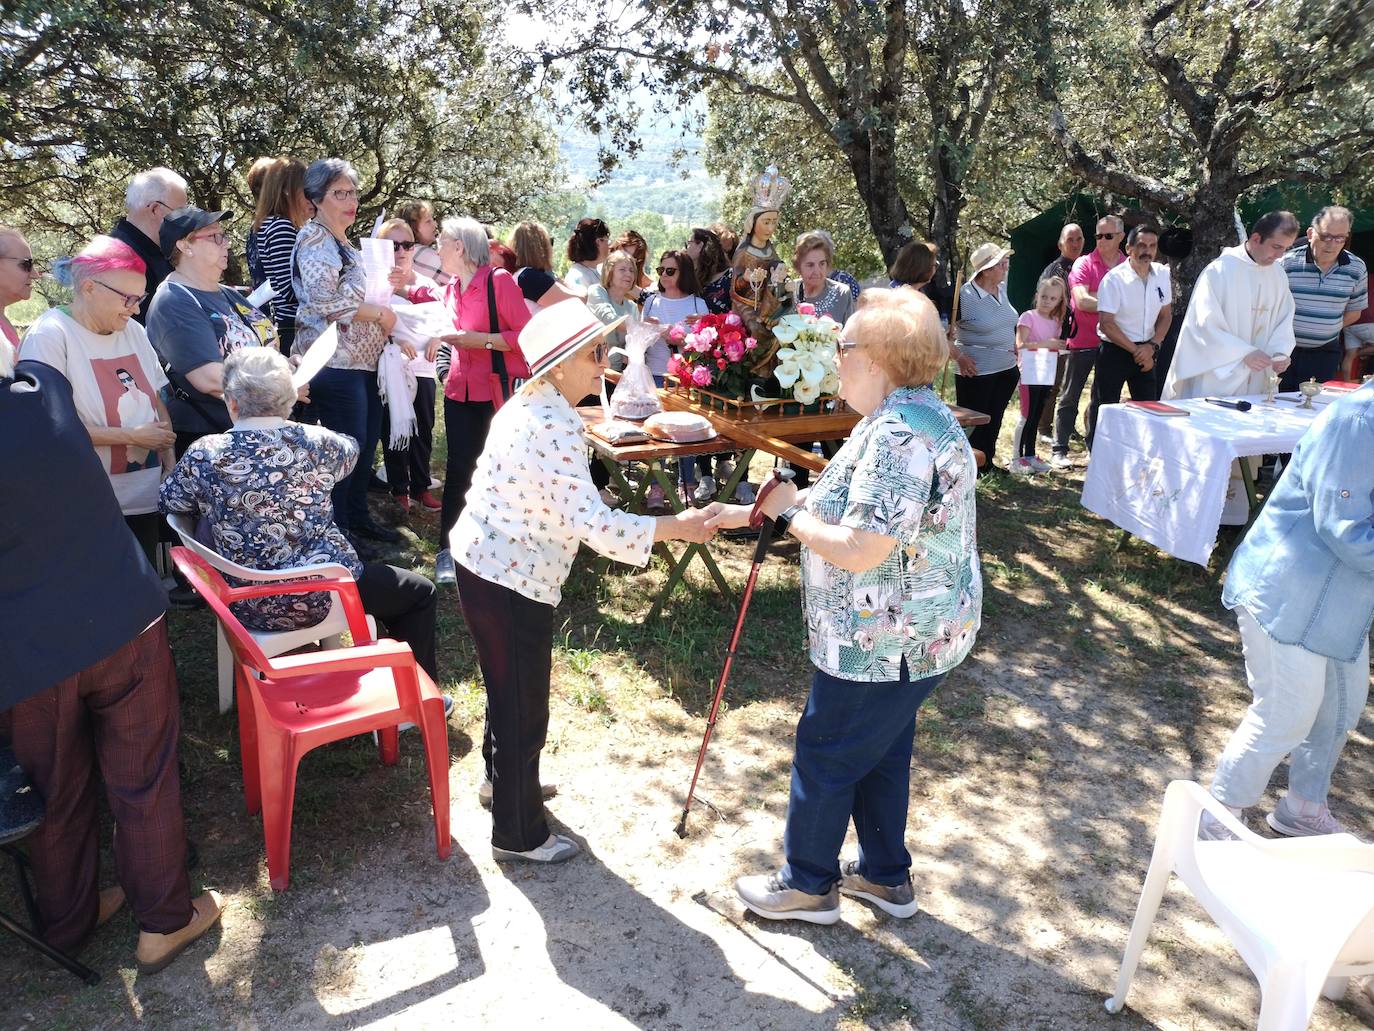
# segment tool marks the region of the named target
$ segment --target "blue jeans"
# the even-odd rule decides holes
[[[900,680],[887,682],[860,682],[843,680],[817,670],[798,728],[784,841],[785,864],[781,878],[793,889],[822,896],[840,879],[839,854],[851,817],[859,840],[859,873],[875,884],[894,886],[907,882],[912,859],[904,844],[909,798],[909,776],[917,709],[945,676],[941,674],[911,682],[904,661]]]
[[[323,427],[352,437],[359,446],[359,457],[352,473],[338,482],[332,493],[336,524],[345,531],[371,521],[366,501],[376,447],[380,437],[383,408],[378,391],[376,371],[334,369],[326,367],[311,382],[311,405]]]

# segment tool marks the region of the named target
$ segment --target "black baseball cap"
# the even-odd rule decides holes
[[[164,256],[170,259],[174,252],[176,242],[203,228],[234,217],[235,213],[231,211],[209,212],[194,206],[187,206],[173,211],[164,217],[159,233],[159,243]]]

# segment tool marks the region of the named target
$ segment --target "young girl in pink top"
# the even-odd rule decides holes
[[[1021,314],[1017,322],[1015,334],[1019,361],[1023,352],[1029,349],[1044,349],[1063,350],[1065,342],[1059,335],[1066,306],[1066,289],[1064,281],[1057,277],[1041,279],[1037,286],[1034,309]],[[1047,385],[1026,385],[1023,381],[1019,386],[1020,416],[1014,430],[1013,443],[1013,460],[1009,470],[1015,475],[1029,475],[1049,470],[1049,465],[1035,456],[1036,432],[1046,401],[1053,387]]]

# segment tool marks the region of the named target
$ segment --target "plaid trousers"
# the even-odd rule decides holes
[[[180,722],[178,689],[164,619],[158,620],[107,658],[13,707],[14,753],[45,801],[45,821],[28,840],[45,939],[65,951],[76,948],[94,929],[98,910],[99,848],[97,834],[96,771],[102,776],[115,825],[114,848],[117,876],[141,930],[166,934],[186,926],[194,916],[186,867],[186,843],[181,802],[177,752]]]

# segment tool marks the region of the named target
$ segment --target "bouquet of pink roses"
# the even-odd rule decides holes
[[[749,335],[739,316],[731,313],[701,316],[690,323],[684,322],[670,327],[668,340],[680,350],[669,359],[667,371],[683,385],[711,389],[718,394],[742,398],[747,396],[752,377],[750,370],[751,356],[758,342]]]

